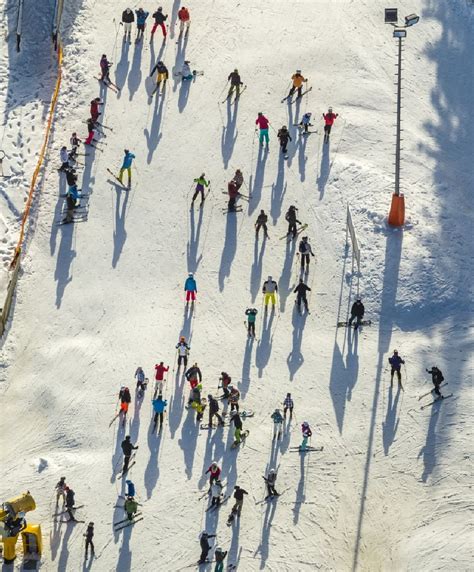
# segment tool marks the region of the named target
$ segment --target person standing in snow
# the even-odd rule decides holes
[[[245,314],[247,317],[247,326],[248,336],[251,337],[255,338],[255,328],[256,316],[258,312],[259,311],[255,308],[247,308],[245,312]]]
[[[101,113],[99,110],[99,105],[102,105],[103,103],[99,97],[97,97],[90,101],[90,114],[91,118],[94,122],[94,123],[98,121],[99,116]]]
[[[198,366],[197,362],[196,362],[185,372],[185,376],[188,382],[189,382],[192,389],[202,382],[202,374],[200,369]]]
[[[297,234],[297,223],[301,225],[301,222],[297,218],[297,209],[294,205],[290,205],[290,206],[285,216],[285,220],[288,222],[288,226],[287,237],[291,234],[294,239]]]
[[[307,312],[309,312],[308,303],[306,292],[312,290],[304,282],[302,278],[300,278],[299,283],[294,290],[297,295],[296,303],[299,312],[301,313],[301,304],[303,303],[305,308]]]
[[[282,433],[282,428],[284,419],[279,408],[276,408],[273,413],[272,412],[271,418],[273,421],[274,425],[273,436],[273,440],[277,439],[275,438],[281,439]]]
[[[228,82],[232,83],[231,84],[228,93],[227,99],[229,99],[235,90],[236,94],[236,100],[240,95],[240,86],[243,85],[238,69],[234,69],[234,71],[229,74],[228,78]]]
[[[154,397],[155,399],[157,394],[163,394],[163,388],[164,374],[169,371],[169,366],[165,367],[163,361],[159,362],[161,363],[155,365],[155,386]]]
[[[65,490],[66,496],[65,507],[66,505],[66,512],[68,513],[69,517],[69,521],[73,521],[75,522],[76,520],[74,516],[73,511],[75,507],[75,493],[70,487],[66,486],[64,490]]]
[[[127,149],[124,149],[124,155],[123,162],[120,170],[118,178],[121,183],[124,183],[122,182],[124,172],[127,171],[128,179],[128,188],[132,187],[131,186],[132,175],[131,171],[132,163],[136,156]]]
[[[166,66],[163,61],[159,60],[153,68],[150,74],[151,78],[156,70],[157,71],[156,84],[155,89],[153,93],[159,89],[161,82],[163,82],[163,90],[165,89],[167,81],[169,77],[169,72]]]
[[[275,487],[277,478],[277,471],[274,469],[270,469],[267,476],[263,476],[263,478],[266,484],[267,488],[267,495],[265,498],[265,500],[271,497],[275,496],[279,496],[279,493],[277,492]]]
[[[258,239],[260,228],[263,228],[264,232],[264,238],[269,238],[267,225],[268,217],[263,209],[262,208],[255,224],[256,234],[256,238]]]
[[[60,503],[58,502],[61,497],[63,501],[63,504],[65,504],[66,498],[66,490],[65,492],[66,486],[65,477],[61,477],[55,487],[56,493],[56,504]]]
[[[182,6],[178,12],[179,28],[179,37],[181,37],[183,33],[184,30],[186,29],[185,33],[186,37],[189,33],[190,23],[190,15],[189,11],[186,7]]]
[[[222,387],[224,394],[224,398],[228,398],[230,394],[229,388],[231,383],[231,377],[225,372],[221,372],[221,376],[219,379],[220,383],[221,381],[221,386],[218,387]]]
[[[137,33],[136,42],[138,42],[143,38],[146,22],[146,20],[149,14],[149,12],[145,11],[141,8],[139,8],[139,9],[135,11],[137,19]]]
[[[269,303],[271,300],[273,309],[275,308],[276,302],[276,294],[278,291],[278,287],[277,282],[273,280],[272,276],[268,276],[268,279],[264,283],[262,289],[264,296],[265,309],[267,309]]]
[[[304,135],[309,133],[309,128],[313,125],[310,123],[312,114],[308,112],[303,115],[301,122],[300,121],[299,125],[303,130]]]
[[[277,136],[280,141],[280,146],[282,153],[286,155],[287,151],[287,149],[288,141],[292,141],[292,139],[288,130],[287,126],[283,125],[279,130],[277,134]]]
[[[124,509],[127,515],[127,519],[130,521],[134,520],[135,515],[138,510],[138,504],[134,497],[127,497],[124,504]]]
[[[234,444],[235,446],[241,443],[241,436],[243,428],[243,423],[237,408],[237,411],[231,410],[231,416],[230,421],[234,426]]]
[[[200,177],[199,177],[193,180],[196,184],[195,191],[192,198],[192,205],[200,193],[201,197],[201,205],[203,205],[205,198],[205,187],[208,187],[211,181],[207,181],[205,177],[205,173],[202,173]]]
[[[138,390],[140,389],[144,391],[146,389],[145,378],[145,374],[141,366],[138,366],[135,373],[134,377],[137,381],[136,389]]]
[[[229,198],[228,205],[228,211],[230,212],[234,212],[237,210],[236,207],[236,202],[239,197],[240,197],[240,193],[238,191],[238,187],[236,182],[233,178],[228,184],[228,194]]]
[[[84,143],[86,145],[92,145],[92,141],[97,141],[94,139],[95,133],[95,122],[90,118],[85,122],[87,123],[88,135]]]
[[[62,146],[60,152],[61,167],[57,170],[61,172],[67,171],[70,167],[70,162],[69,164],[70,157],[66,146]]]
[[[113,63],[108,61],[106,54],[103,54],[100,61],[101,76],[100,80],[103,81],[110,81],[109,72],[110,74],[110,67],[114,64],[111,64]]]
[[[190,299],[193,303],[196,299],[197,289],[197,285],[193,275],[193,273],[189,273],[184,285],[184,290],[186,293],[186,304],[189,304]]]
[[[183,63],[181,71],[176,75],[181,75],[183,81],[189,81],[193,79],[194,75],[191,69],[190,64],[191,63],[189,60],[185,60]]]
[[[306,272],[310,272],[309,271],[310,256],[314,257],[315,256],[313,252],[307,236],[303,236],[299,244],[299,251],[298,253],[301,257],[301,272],[304,272],[306,266]]]
[[[292,85],[287,98],[291,98],[293,94],[297,91],[297,98],[302,98],[302,87],[304,82],[305,84],[308,80],[304,78],[302,74],[301,75],[301,70],[298,69],[291,79],[292,81]]]
[[[127,435],[123,441],[122,440],[121,446],[123,453],[124,457],[124,461],[122,470],[122,474],[124,474],[128,471],[130,459],[134,450],[136,450],[140,447],[137,444],[135,447],[131,441],[130,435]]]
[[[152,29],[151,34],[151,42],[153,41],[153,37],[156,30],[160,25],[163,35],[163,42],[167,41],[166,40],[167,32],[165,22],[169,15],[164,15],[162,7],[159,7],[155,13],[151,16],[154,18],[155,22]]]
[[[163,425],[163,420],[165,411],[167,404],[167,400],[163,400],[161,393],[160,393],[157,398],[152,400],[152,404],[154,412],[153,427],[153,431],[155,431],[158,423],[158,418],[160,421],[160,425],[159,429],[161,432]]]
[[[81,141],[78,137],[76,132],[73,132],[71,136],[70,141],[72,151],[74,154],[74,156],[77,155],[77,151],[81,143]]]
[[[123,422],[125,423],[125,418],[128,412],[129,406],[131,402],[131,395],[128,387],[126,387],[122,386],[119,393],[120,406],[120,410],[123,414],[124,418]]]
[[[220,479],[221,470],[218,465],[217,462],[213,461],[207,470],[205,474],[210,473],[210,478],[209,485],[212,486],[213,482],[214,482]]]
[[[325,122],[324,131],[324,142],[328,144],[332,126],[338,115],[333,113],[332,107],[329,107],[328,111],[326,114],[322,114]]]
[[[231,411],[231,412],[235,410],[235,411],[239,412],[239,407],[240,393],[238,389],[234,386],[229,386],[229,395],[228,402],[230,403]]]
[[[214,506],[219,507],[220,504],[223,487],[223,486],[220,480],[216,480],[211,486],[211,492],[210,490],[211,498],[211,506]]]
[[[94,522],[89,522],[86,532],[86,533],[82,535],[85,537],[85,558],[87,561],[89,546],[91,549],[91,557],[94,557],[95,553],[94,542],[93,544],[94,530]]]
[[[180,340],[176,346],[177,351],[178,355],[178,371],[180,368],[182,362],[185,368],[187,367],[188,355],[190,350],[190,346],[186,342],[185,336],[180,336]]]
[[[202,564],[206,562],[211,546],[210,548],[209,539],[211,538],[215,538],[216,536],[217,535],[209,534],[205,531],[203,531],[200,537],[201,556],[198,562],[198,564]]]
[[[287,393],[286,397],[283,403],[284,413],[284,418],[286,421],[286,416],[288,409],[290,412],[290,421],[291,421],[293,413],[294,403],[290,393]]]
[[[265,140],[266,144],[267,151],[269,147],[269,136],[268,132],[269,126],[269,120],[264,116],[262,112],[258,112],[258,116],[255,122],[259,129],[259,141],[262,148]]]
[[[351,310],[351,316],[348,322],[348,324],[350,327],[354,319],[356,321],[354,328],[356,330],[362,324],[363,316],[364,318],[365,309],[360,297],[357,297],[356,301],[353,304]]]
[[[126,496],[131,497],[135,497],[136,493],[135,485],[134,484],[131,480],[127,479],[125,482],[127,486]]]
[[[227,554],[227,551],[222,551],[224,550],[220,547],[216,547],[214,555],[216,562],[216,566],[215,564],[214,572],[223,572],[224,568],[224,560]]]
[[[234,488],[234,492],[233,497],[235,500],[234,506],[233,506],[231,511],[231,515],[236,515],[240,518],[243,506],[244,496],[249,493],[241,487],[237,485]]]
[[[130,8],[126,8],[122,14],[122,22],[124,29],[124,34],[123,39],[126,40],[126,39],[131,40],[131,35],[132,25],[135,20],[135,17],[133,12]]]
[[[444,377],[440,369],[436,366],[432,366],[431,370],[426,369],[427,373],[432,375],[432,380],[434,387],[433,392],[439,397],[443,398],[443,396],[440,391],[440,386],[444,380]]]
[[[219,426],[224,425],[224,421],[219,413],[219,404],[217,400],[210,393],[208,396],[209,418],[209,428],[211,428],[213,424],[213,420],[214,416],[217,418]]]
[[[302,442],[300,446],[300,450],[304,451],[307,447],[307,443],[309,438],[311,438],[312,434],[312,432],[308,422],[304,421],[306,422],[303,422],[301,427],[302,431],[302,438],[303,436]]]
[[[396,372],[399,387],[403,389],[402,383],[401,372],[401,365],[406,363],[399,355],[398,350],[395,349],[392,356],[387,360],[391,366],[391,388],[393,385],[393,377]]]

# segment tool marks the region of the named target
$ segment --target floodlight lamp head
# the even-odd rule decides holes
[[[405,38],[407,35],[406,29],[402,28],[394,28],[393,33],[393,37],[396,38]]]
[[[398,10],[395,8],[386,8],[385,11],[385,23],[390,24],[395,24],[396,26],[398,19]]]
[[[418,23],[420,18],[418,15],[414,14],[411,14],[405,17],[405,25],[408,27],[412,26]]]

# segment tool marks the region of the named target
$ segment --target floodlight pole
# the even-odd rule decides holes
[[[395,195],[400,197],[400,169],[401,147],[401,82],[402,60],[402,37],[398,37],[398,66],[397,89],[397,105],[396,136],[395,165]]]

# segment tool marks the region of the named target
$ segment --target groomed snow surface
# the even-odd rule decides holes
[[[118,23],[126,2],[78,0],[66,4],[64,16],[64,75],[51,148],[12,313],[3,344],[0,499],[5,500],[29,489],[38,505],[27,521],[43,525],[43,570],[179,570],[199,560],[199,532],[216,533],[229,561],[242,571],[384,570],[467,571],[473,568],[471,335],[473,97],[473,7],[464,1],[396,1],[400,16],[417,12],[421,23],[408,31],[403,58],[403,114],[402,189],[406,195],[407,221],[403,231],[386,225],[393,180],[396,42],[383,22],[383,1],[189,1],[192,23],[188,41],[176,43],[175,25],[180,2],[162,4],[173,26],[164,46],[159,31],[151,44],[148,26],[143,44],[124,44]],[[49,34],[53,2],[29,3],[21,55],[14,52],[12,35],[3,56],[10,73],[2,81],[5,148],[14,178],[1,184],[2,219],[7,227],[2,254],[11,254],[21,204],[39,147],[55,76]],[[251,432],[244,447],[230,451],[233,436],[229,429],[203,432],[187,409],[188,383],[172,372],[178,336],[190,339],[192,362],[197,361],[203,373],[204,394],[217,392],[219,372],[227,370],[241,391],[242,407],[256,412],[243,426]],[[106,100],[102,122],[110,126],[103,152],[88,151],[80,181],[90,211],[87,223],[59,226],[66,182],[58,173],[59,150],[74,130],[85,136],[90,99],[99,95]],[[121,384],[134,388],[133,373],[140,364],[149,378],[160,359],[171,366],[165,390],[168,409],[162,436],[150,433],[151,390],[140,407],[133,401],[126,430],[110,424]],[[285,212],[294,203],[316,253],[309,274],[311,316],[297,315],[292,291],[297,279],[296,246],[278,238],[286,233]],[[144,520],[115,534],[111,523],[124,517],[116,505],[126,485],[116,477],[125,433],[140,446],[129,476],[135,484]],[[346,202],[350,202],[363,256],[359,288],[372,326],[356,334],[335,325],[345,319],[357,292],[357,277],[345,246]],[[213,459],[218,460],[229,492],[236,483],[248,491],[240,521],[227,528],[231,499],[217,512],[205,512],[206,470]],[[174,71],[185,58],[205,74],[189,85],[171,77],[164,97],[148,100],[149,71],[159,57]],[[76,493],[77,515],[85,524],[54,523],[54,485],[63,474]],[[241,214],[224,215],[226,185],[239,167],[253,196]],[[433,387],[424,369],[436,365],[442,369],[452,398],[421,411],[418,397]],[[295,419],[278,444],[272,443],[271,414],[290,390],[295,400]],[[137,156],[129,193],[110,183],[106,167],[118,171],[125,146]],[[280,103],[296,68],[301,68],[313,90],[293,107]],[[212,191],[203,210],[189,211],[192,180],[203,172],[212,180]],[[279,282],[280,298],[275,314],[262,315],[261,285],[269,274]],[[389,389],[388,358],[396,347],[406,362],[403,392]],[[247,88],[237,105],[222,104],[227,76],[237,66]],[[285,493],[276,502],[255,504],[265,496],[262,476],[269,466],[279,466],[277,488]],[[95,81],[102,52],[114,62],[111,77],[122,89],[118,96]],[[259,110],[271,121],[269,154],[260,151],[253,128]],[[195,273],[199,292],[195,313],[185,310],[182,287],[188,271]],[[301,455],[289,450],[301,442],[300,424],[306,419],[313,428],[312,444],[325,450]],[[83,533],[89,520],[95,523],[96,560],[83,561]],[[253,225],[262,207],[270,216],[270,240],[255,242]],[[247,340],[243,322],[247,305],[258,307],[257,341]],[[338,114],[329,145],[322,144],[322,114],[331,105]],[[274,129],[288,124],[292,138],[287,162],[280,155]],[[293,125],[309,110],[317,131],[303,140]],[[3,2],[12,26],[13,3]],[[143,2],[145,10],[154,11],[157,5]]]

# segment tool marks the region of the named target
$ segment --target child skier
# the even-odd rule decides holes
[[[275,496],[279,496],[279,494],[276,490],[275,486],[277,478],[277,471],[274,469],[270,469],[267,476],[263,476],[263,478],[266,484],[267,488],[267,495],[265,498],[265,500],[271,497]]]
[[[94,122],[94,123],[98,121],[99,116],[101,113],[99,109],[99,105],[102,105],[103,103],[99,97],[97,97],[90,101],[90,114],[91,118]]]
[[[282,433],[282,428],[284,419],[279,408],[276,408],[272,415],[271,416],[271,420],[272,418],[274,424],[273,435],[273,440],[277,439],[275,438],[281,439]]]
[[[122,386],[119,393],[120,407],[120,412],[123,416],[123,423],[125,423],[126,416],[128,412],[130,401],[131,403],[131,395],[128,387],[126,387]]]
[[[211,486],[211,506],[215,506],[219,507],[220,504],[223,487],[223,486],[220,480],[218,478]]]
[[[309,132],[309,128],[313,125],[310,123],[312,114],[308,112],[303,115],[301,122],[300,121],[299,125],[303,130],[303,134],[308,134]]]
[[[145,374],[141,366],[138,366],[135,373],[134,377],[137,381],[136,390],[140,389],[144,391],[146,389],[145,380]]]
[[[229,386],[229,390],[230,394],[228,400],[230,404],[231,408],[231,411],[239,411],[239,404],[240,394],[239,390],[235,387],[233,386]]]
[[[436,366],[432,366],[431,370],[426,369],[426,372],[432,375],[432,380],[434,387],[435,388],[431,391],[434,391],[436,395],[441,398],[445,397],[441,394],[439,387],[440,388],[441,383],[444,381],[444,377],[440,369]]]
[[[199,177],[193,180],[196,184],[195,191],[192,198],[192,205],[199,194],[201,195],[201,206],[204,202],[205,198],[205,187],[209,187],[210,181],[207,181],[205,177],[205,173],[202,173],[200,177]]]
[[[209,467],[205,474],[210,473],[210,478],[209,485],[212,486],[213,482],[214,482],[220,479],[221,470],[218,465],[217,462],[213,461]]]
[[[301,272],[303,272],[306,266],[306,272],[310,272],[309,271],[310,256],[314,257],[315,256],[313,252],[307,236],[303,237],[299,244],[299,251],[298,253],[301,257]]]
[[[182,362],[184,366],[185,368],[187,367],[188,355],[190,350],[190,346],[186,343],[186,340],[184,336],[180,336],[180,340],[176,346],[176,348],[178,351],[178,371],[180,368]]]
[[[193,273],[189,273],[184,285],[184,290],[186,293],[186,303],[188,304],[190,300],[193,302],[196,300],[197,289],[197,285],[193,275]]]
[[[241,443],[241,435],[243,427],[242,419],[241,418],[238,412],[238,410],[236,411],[231,410],[231,421],[234,425],[234,441],[233,445],[236,446]]]
[[[288,141],[292,141],[292,139],[287,127],[284,124],[279,130],[277,134],[277,136],[280,141],[280,146],[282,153],[286,155],[287,151],[287,149]]]
[[[301,315],[301,304],[303,303],[306,310],[309,314],[308,302],[306,292],[311,290],[311,288],[307,286],[304,282],[302,278],[300,278],[299,283],[295,288],[293,292],[297,294],[296,304],[297,304],[298,311]]]
[[[63,504],[65,504],[66,498],[66,490],[65,490],[67,486],[65,481],[65,477],[61,477],[59,481],[56,485],[55,487],[56,493],[56,504],[60,503],[58,502],[61,497],[63,501]]]
[[[290,421],[291,421],[293,413],[294,403],[290,393],[287,393],[286,397],[283,403],[284,413],[284,417],[286,421],[286,416],[288,409],[290,412]]]
[[[123,180],[122,182],[124,172],[127,171],[128,179],[128,188],[132,187],[131,186],[132,173],[131,172],[132,163],[136,156],[127,149],[124,149],[124,156],[121,168],[118,177],[119,181],[123,184]]]
[[[156,70],[157,71],[156,84],[155,91],[154,89],[153,93],[159,89],[161,82],[163,82],[163,90],[166,86],[166,83],[169,77],[169,73],[167,68],[163,61],[159,60],[153,68],[150,74],[151,78]]]
[[[297,209],[294,205],[290,205],[290,206],[285,216],[285,220],[288,222],[288,226],[287,237],[291,234],[294,239],[297,234],[297,223],[301,225],[301,222],[297,218]]]
[[[109,75],[110,71],[110,67],[113,65],[111,61],[110,63],[107,58],[106,54],[103,54],[100,61],[101,75],[100,81],[106,81],[110,82],[110,78]]]
[[[306,450],[307,446],[308,439],[312,436],[312,432],[308,422],[304,421],[301,427],[302,429],[302,435],[303,439],[299,449],[303,451]]]
[[[232,83],[231,84],[228,92],[227,99],[229,99],[235,90],[236,94],[236,100],[240,95],[240,86],[244,84],[243,83],[239,74],[238,69],[234,69],[234,71],[229,74],[228,78],[228,82]]]
[[[187,380],[190,384],[191,388],[192,389],[202,382],[202,374],[200,369],[198,366],[197,362],[196,362],[185,372],[185,376]]]
[[[259,311],[255,308],[247,308],[245,312],[245,314],[247,317],[247,324],[248,336],[251,337],[255,338],[255,328],[256,316],[258,312]]]
[[[139,446],[134,446],[129,435],[127,435],[121,444],[122,451],[124,456],[124,461],[122,470],[122,474],[124,474],[128,471],[130,459],[134,450],[138,450]]]
[[[138,509],[138,504],[135,500],[134,497],[127,497],[127,498],[124,504],[124,509],[127,515],[128,520],[131,521],[133,520]]]
[[[224,398],[228,398],[230,394],[230,390],[229,389],[231,382],[231,377],[225,372],[221,372],[221,376],[219,379],[220,383],[221,381],[221,386],[218,387],[222,387],[224,394]]]

